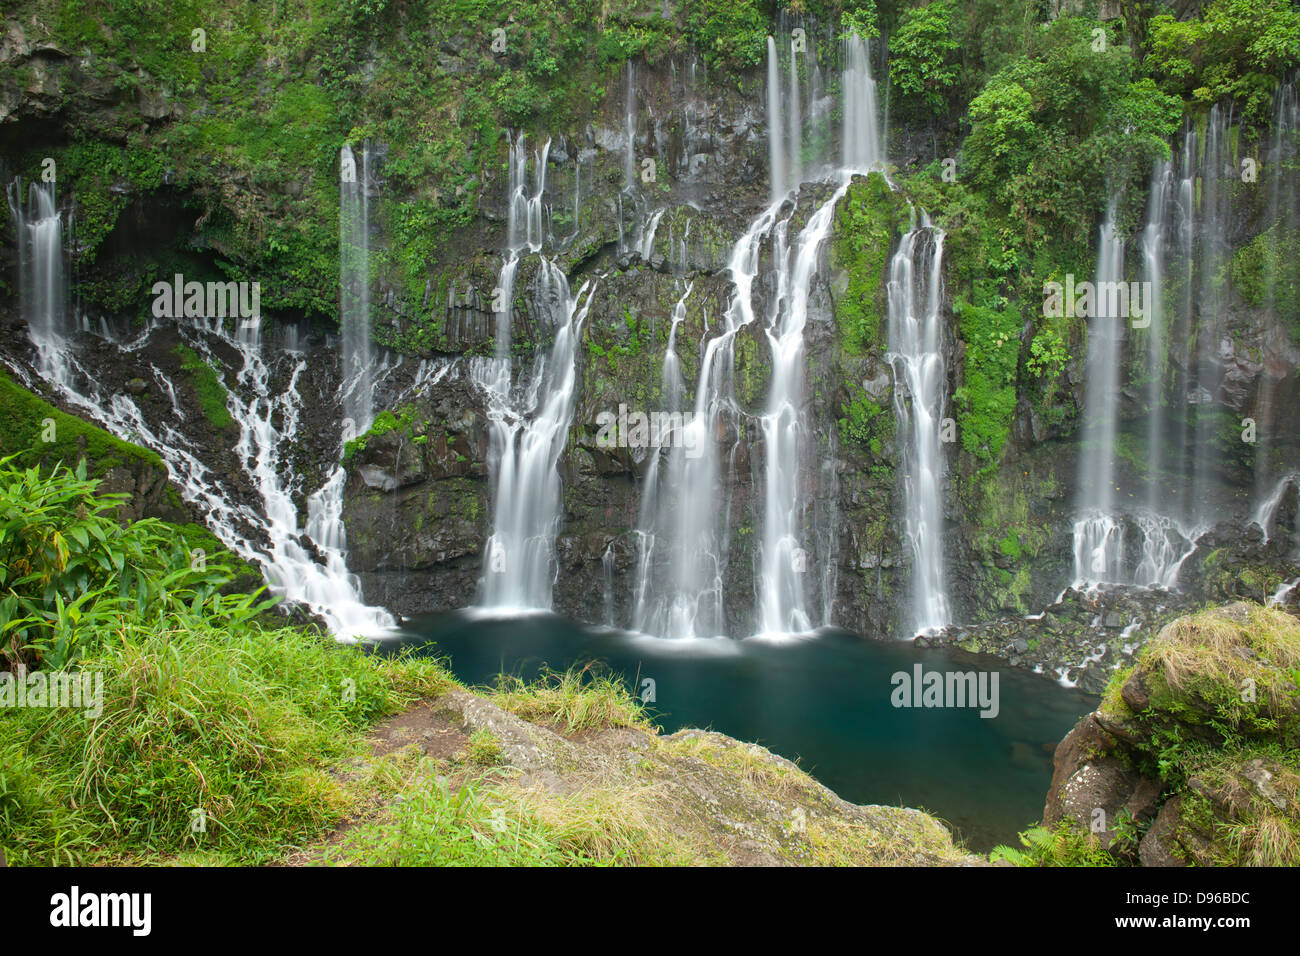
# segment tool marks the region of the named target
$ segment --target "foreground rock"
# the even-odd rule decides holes
[[[458,786],[470,783],[503,806],[525,807],[532,816],[559,826],[580,817],[584,825],[639,830],[650,858],[626,861],[735,865],[980,865],[983,859],[958,849],[944,824],[922,812],[908,808],[854,805],[843,800],[788,761],[762,748],[713,732],[688,729],[666,737],[639,727],[611,727],[566,733],[523,718],[474,693],[455,689],[377,727],[373,736],[376,755],[390,755],[411,749],[436,762],[438,780]],[[484,768],[463,752],[486,739],[494,741],[495,760]],[[432,780],[415,778],[410,787],[432,785]],[[309,862],[320,858],[309,852],[293,862]]]
[[[1087,831],[1118,860],[1148,866],[1214,865],[1300,865],[1300,649],[1300,621],[1282,611],[1242,602],[1174,620],[1141,654],[1136,665],[1115,675],[1099,710],[1083,718],[1056,749],[1054,776],[1044,812],[1044,824],[1054,828],[1064,820]]]

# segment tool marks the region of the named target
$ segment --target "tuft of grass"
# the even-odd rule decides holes
[[[569,734],[590,729],[625,727],[653,730],[642,703],[633,697],[621,680],[588,665],[581,668],[572,668],[562,674],[550,672],[530,684],[515,676],[502,676],[488,696],[499,706],[529,721],[549,723],[560,726]]]
[[[220,429],[231,429],[236,424],[228,409],[229,394],[216,367],[211,363],[203,359],[188,346],[178,345],[175,349],[175,354],[182,359],[181,368],[189,374],[204,416],[211,424]]]
[[[252,624],[234,632],[179,614],[156,622],[128,621],[80,664],[103,678],[103,711],[14,709],[0,725],[0,831],[10,863],[79,864],[169,859],[181,854],[215,854],[231,862],[258,863],[275,857],[282,847],[328,830],[345,814],[353,798],[330,771],[336,761],[362,751],[361,729],[420,695],[434,693],[451,683],[439,668],[426,662],[389,661],[292,629],[269,630]]]
[[[601,863],[558,843],[552,830],[517,806],[502,806],[489,799],[476,783],[466,783],[453,791],[444,780],[426,779],[378,820],[359,826],[347,834],[342,843],[326,852],[324,862],[332,864],[382,866],[550,866]]]
[[[470,762],[482,766],[491,766],[499,764],[502,760],[502,752],[499,742],[491,732],[484,728],[480,728],[472,733],[469,740],[466,753],[467,758]]]
[[[1262,666],[1292,671],[1300,666],[1300,620],[1278,609],[1242,603],[1177,619],[1166,626],[1145,651],[1142,662],[1160,666],[1170,690],[1193,691],[1208,681],[1237,688],[1244,679],[1259,677]],[[1268,689],[1280,697],[1281,689],[1271,681]]]
[[[543,788],[505,789],[501,796],[522,813],[544,825],[557,845],[572,857],[610,864],[642,866],[708,865],[726,861],[706,841],[704,832],[676,825],[677,812],[673,802],[651,782],[593,781],[572,794],[561,795]]]

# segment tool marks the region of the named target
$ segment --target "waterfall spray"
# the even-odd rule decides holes
[[[1113,512],[1114,452],[1117,423],[1122,317],[1110,314],[1104,297],[1098,296],[1088,329],[1087,381],[1079,472],[1079,517],[1074,526],[1074,576],[1076,585],[1121,581],[1123,560],[1123,525]],[[1116,230],[1116,202],[1112,200],[1099,233],[1096,288],[1120,281],[1123,267],[1123,242]]]
[[[369,428],[373,420],[373,361],[370,326],[369,225],[370,151],[362,144],[360,166],[350,145],[345,144],[340,151],[340,322],[342,333],[342,365],[344,397],[345,439],[361,434]]]
[[[920,633],[947,626],[951,621],[943,563],[942,449],[941,435],[946,379],[941,337],[943,231],[933,227],[922,213],[921,222],[904,236],[891,262],[888,289],[889,321],[889,357],[895,376],[894,403],[903,450],[906,536],[912,553],[911,590],[912,633]]]
[[[57,207],[54,183],[32,183],[27,186],[27,203],[23,202],[23,183],[16,178],[8,188],[9,204],[15,223],[18,246],[20,309],[38,353],[41,375],[47,379],[64,382],[68,374],[64,340],[70,329],[68,282],[65,265],[64,224]]]

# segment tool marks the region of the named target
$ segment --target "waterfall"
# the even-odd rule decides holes
[[[803,181],[802,132],[802,116],[797,57],[792,54],[789,63],[789,77],[790,81],[787,116],[788,122],[788,174],[790,183],[796,186]]]
[[[1079,449],[1079,517],[1074,524],[1074,576],[1076,585],[1122,581],[1124,528],[1113,509],[1115,439],[1117,427],[1121,348],[1124,317],[1109,314],[1110,299],[1096,294],[1088,331],[1083,439]],[[1122,279],[1124,245],[1116,230],[1116,201],[1112,199],[1100,230],[1095,289],[1109,288]]]
[[[737,434],[740,416],[734,393],[734,343],[737,333],[755,320],[753,292],[762,241],[772,230],[782,203],[778,200],[762,212],[733,247],[727,267],[735,290],[718,333],[703,343],[693,414],[684,422],[682,441],[659,452],[667,461],[652,461],[653,483],[647,483],[638,536],[640,556],[635,592],[634,626],[640,631],[664,637],[712,637],[727,633],[723,591],[729,556],[731,483],[722,476],[723,453],[718,436]],[[676,352],[676,333],[685,314],[685,294],[677,305],[664,367],[665,394],[672,402],[681,391]]]
[[[361,148],[361,163],[359,167],[350,144],[345,144],[340,150],[340,324],[342,335],[342,370],[344,386],[344,440],[367,431],[373,420],[373,363],[370,322],[369,222],[370,153],[365,144]]]
[[[667,564],[657,561],[656,544],[663,542],[667,547],[679,546],[679,540],[673,533],[674,505],[681,503],[686,479],[686,451],[683,442],[676,442],[652,455],[645,475],[637,533],[637,569],[633,599],[633,626],[637,631],[672,636],[693,636],[694,608],[683,598],[688,580],[674,579],[674,586],[656,586],[656,578],[665,567],[679,568],[682,554],[670,555]],[[666,413],[674,415],[681,413],[683,393],[679,359],[676,352],[678,331],[686,316],[686,305],[694,283],[687,285],[675,305],[661,373],[662,393]]]
[[[481,606],[496,610],[549,610],[557,571],[554,544],[560,521],[561,482],[557,463],[566,444],[576,398],[576,348],[591,299],[587,282],[573,296],[562,270],[550,260],[540,258],[534,301],[556,334],[548,356],[538,355],[528,387],[518,406],[506,402],[486,384],[490,400],[488,411],[491,447],[488,461],[494,522],[486,550],[486,565]],[[481,385],[494,380],[482,374],[483,361],[475,366],[475,378]]]
[[[629,60],[626,67],[625,116],[624,189],[630,189],[636,185],[636,161],[635,154],[637,121],[635,65],[633,61]]]
[[[1192,491],[1193,515],[1201,524],[1213,524],[1218,515],[1215,467],[1218,454],[1212,445],[1219,422],[1215,414],[1222,371],[1219,353],[1221,346],[1220,317],[1225,307],[1222,276],[1231,257],[1228,229],[1231,218],[1231,194],[1236,172],[1232,165],[1229,137],[1232,116],[1216,103],[1209,112],[1200,169],[1200,219],[1197,231],[1199,250],[1197,265],[1199,282],[1196,294],[1196,351],[1191,399],[1197,407]]]
[[[241,357],[242,365],[226,404],[241,433],[234,452],[260,501],[260,510],[236,503],[238,497],[200,460],[203,453],[179,428],[185,417],[170,379],[154,365],[148,371],[160,393],[169,396],[174,417],[152,429],[132,397],[122,394],[105,395],[66,341],[68,292],[61,224],[54,201],[53,186],[38,185],[29,190],[30,211],[24,215],[17,187],[10,187],[10,201],[20,238],[20,300],[40,353],[39,372],[67,401],[122,439],[147,446],[161,456],[184,499],[198,509],[215,535],[237,555],[260,566],[274,594],[290,602],[309,605],[341,639],[376,633],[394,623],[384,610],[365,606],[357,580],[347,573],[342,519],[343,472],[341,468],[308,500],[308,527],[300,529],[291,491],[292,473],[286,451],[296,436],[302,400],[296,385],[306,361],[292,351],[283,353],[292,363],[285,387],[272,389],[271,372],[258,341],[260,322],[244,322],[227,330],[222,319],[201,319],[177,325],[183,339],[216,368],[218,364],[206,338],[220,338]],[[119,344],[124,351],[137,352],[159,326],[151,325],[137,342]],[[309,538],[325,564],[316,563],[301,540]]]
[[[787,154],[784,139],[786,132],[781,119],[781,94],[780,69],[775,39],[771,35],[767,39],[767,112],[771,192],[771,197],[774,202],[782,198],[790,188],[787,176],[786,159]]]
[[[1194,549],[1199,530],[1188,529],[1178,517],[1161,482],[1167,427],[1164,411],[1167,373],[1166,316],[1163,294],[1166,268],[1167,230],[1178,202],[1181,185],[1176,183],[1170,161],[1158,160],[1154,165],[1141,244],[1144,280],[1150,293],[1147,305],[1146,328],[1137,331],[1145,337],[1147,387],[1146,448],[1146,511],[1133,517],[1142,534],[1142,554],[1133,576],[1133,584],[1146,587],[1174,588],[1181,565]]]
[[[64,381],[68,375],[65,338],[70,330],[68,282],[64,260],[63,221],[57,207],[54,183],[30,183],[27,187],[26,209],[23,202],[23,182],[16,178],[8,187],[8,199],[14,221],[18,248],[20,308],[33,344],[37,346],[41,375],[49,380]]]
[[[833,194],[814,211],[792,244],[786,239],[799,202],[786,202],[818,157],[804,163],[802,122],[806,114],[794,50],[784,91],[776,37],[767,38],[767,122],[772,199],[732,248],[727,267],[734,290],[721,325],[710,338],[706,327],[692,414],[686,416],[684,446],[658,450],[647,466],[637,537],[638,546],[632,625],[639,631],[667,637],[702,637],[728,633],[723,597],[730,552],[731,484],[722,469],[733,467],[744,418],[734,395],[734,345],[738,332],[756,321],[755,291],[772,289],[763,327],[772,353],[772,377],[764,410],[757,418],[763,438],[761,541],[755,552],[754,577],[758,633],[787,634],[830,622],[835,576],[833,514],[817,514],[808,528],[809,488],[819,481],[834,487],[834,462],[823,462],[816,480],[806,474],[805,328],[821,251],[832,225],[834,208],[849,186],[849,175],[835,174]],[[863,41],[849,42],[845,82],[845,159],[851,173],[881,164],[874,87]],[[682,408],[683,392],[676,349],[689,286],[676,306],[663,366],[663,394],[672,413]],[[811,80],[809,111],[815,132],[829,122],[830,108],[811,48],[804,57]],[[817,613],[809,612],[810,533],[827,542],[815,588],[822,591]],[[760,254],[767,243],[772,247],[772,273],[759,284]]]
[[[894,402],[903,454],[906,535],[912,555],[911,594],[912,633],[919,633],[947,626],[951,619],[944,579],[942,481],[943,461],[940,431],[945,401],[946,372],[942,351],[942,260],[944,232],[931,226],[923,213],[921,222],[905,235],[891,261],[888,286],[889,358],[895,377]]]
[[[1263,304],[1268,324],[1265,334],[1263,372],[1253,415],[1258,424],[1258,441],[1255,458],[1255,497],[1262,500],[1274,475],[1273,438],[1285,426],[1279,420],[1285,389],[1294,387],[1294,379],[1275,373],[1268,353],[1275,350],[1283,352],[1290,340],[1287,317],[1279,308],[1277,292],[1279,283],[1300,288],[1300,265],[1294,261],[1283,264],[1280,273],[1275,259],[1268,257],[1263,272],[1264,287]],[[1300,185],[1296,178],[1296,132],[1300,127],[1300,101],[1297,97],[1296,84],[1293,79],[1279,85],[1274,97],[1272,141],[1263,166],[1269,178],[1268,216],[1266,231],[1272,231],[1277,242],[1300,227]]]
[[[804,388],[805,368],[804,329],[808,319],[810,287],[817,270],[821,249],[832,225],[834,208],[849,186],[847,178],[809,219],[791,251],[784,248],[785,221],[778,228],[777,311],[766,330],[772,358],[772,374],[766,410],[759,420],[764,439],[764,500],[762,548],[758,557],[759,632],[764,633],[794,633],[810,630],[811,622],[805,606],[804,579],[808,571],[808,553],[800,537],[805,496],[800,471],[802,461],[806,397]]]
[[[1273,489],[1260,503],[1255,510],[1250,522],[1260,528],[1263,533],[1264,544],[1269,542],[1273,533],[1275,518],[1289,488],[1294,488],[1300,495],[1300,472],[1291,472],[1278,479]]]
[[[842,164],[844,168],[860,172],[882,168],[884,161],[880,130],[880,115],[877,110],[876,84],[870,69],[867,42],[856,32],[843,41],[843,111]]]
[[[1147,219],[1141,241],[1145,280],[1151,291],[1148,307],[1149,325],[1145,332],[1148,383],[1147,392],[1147,506],[1151,513],[1159,513],[1162,505],[1160,474],[1163,462],[1162,445],[1165,432],[1165,423],[1163,411],[1166,352],[1164,333],[1163,289],[1164,277],[1164,227],[1173,185],[1172,168],[1167,160],[1158,160],[1155,165],[1148,198]]]
[[[548,354],[537,355],[529,381],[513,388],[510,348],[515,276],[522,254],[540,252],[544,242],[544,199],[550,140],[535,155],[535,189],[527,190],[527,156],[523,135],[511,145],[509,161],[508,246],[494,297],[499,301],[495,357],[473,360],[471,378],[487,394],[490,449],[488,462],[494,527],[487,542],[480,607],[506,611],[550,609],[557,569],[553,543],[560,524],[561,486],[558,463],[566,442],[576,400],[576,350],[591,298],[587,282],[573,295],[562,269],[540,255],[534,290],[534,305],[556,336]]]

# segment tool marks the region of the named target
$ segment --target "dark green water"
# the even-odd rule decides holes
[[[653,714],[667,733],[686,727],[710,728],[743,740],[757,742],[794,761],[848,801],[922,807],[950,823],[972,849],[986,850],[998,843],[1015,843],[1016,831],[1040,819],[1051,775],[1051,751],[1079,717],[1095,707],[1096,698],[1007,666],[997,659],[949,651],[917,648],[909,643],[870,641],[840,630],[780,643],[724,639],[673,641],[585,627],[549,614],[511,619],[476,619],[458,612],[407,621],[403,638],[385,644],[389,648],[426,644],[429,653],[448,658],[455,674],[466,683],[491,684],[501,672],[532,678],[545,667],[557,670],[592,661],[604,662],[640,695],[645,678],[654,680]],[[896,708],[891,702],[895,672],[911,673],[918,662],[927,671],[998,671],[999,713],[994,718],[980,718],[977,708]]]

